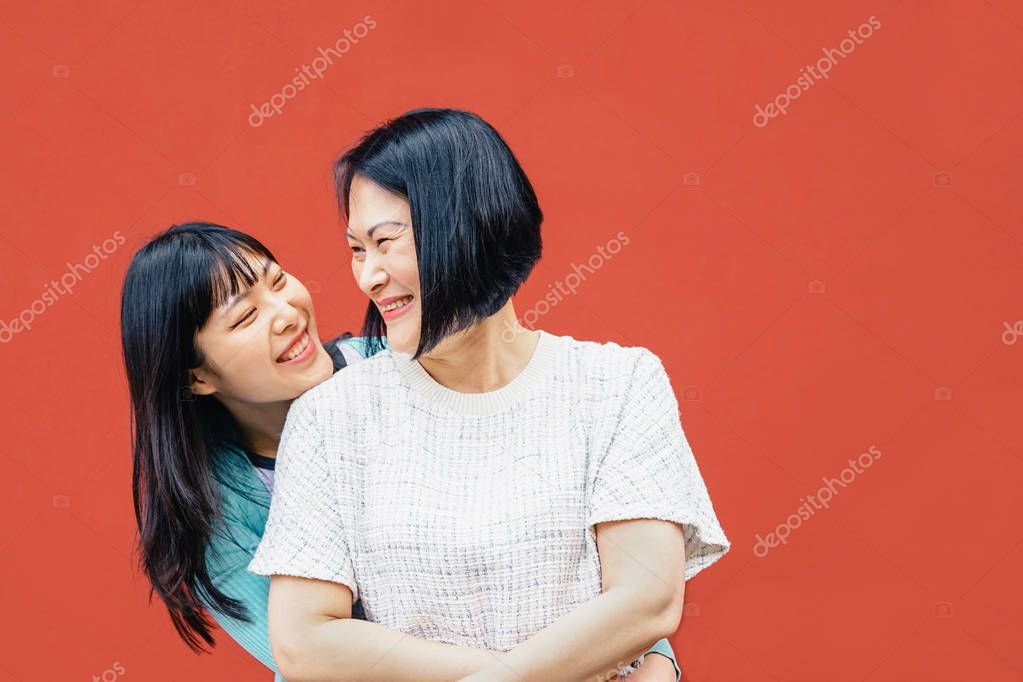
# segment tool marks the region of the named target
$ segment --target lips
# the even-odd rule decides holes
[[[303,330],[281,355],[275,360],[279,363],[287,362],[294,359],[302,354],[310,342],[310,339],[307,330]]]

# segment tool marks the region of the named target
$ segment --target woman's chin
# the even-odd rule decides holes
[[[321,347],[306,369],[301,374],[301,388],[301,394],[326,380],[332,376],[334,371],[334,366],[333,361],[328,353]]]

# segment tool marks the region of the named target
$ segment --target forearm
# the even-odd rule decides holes
[[[296,640],[302,643],[294,652],[274,650],[283,675],[290,682],[345,682],[352,679],[367,682],[450,682],[474,673],[497,661],[504,654],[431,641],[411,636],[382,625],[357,619],[325,617],[323,621],[308,626]]]
[[[663,605],[650,600],[641,592],[622,588],[607,591],[564,615],[479,672],[464,678],[464,682],[495,682],[507,680],[517,682],[557,679],[578,681],[591,680],[623,665],[643,654],[655,640],[667,634],[670,618]],[[581,656],[565,656],[566,651],[587,652]]]

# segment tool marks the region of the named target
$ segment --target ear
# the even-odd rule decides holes
[[[189,369],[189,387],[192,393],[196,395],[210,395],[216,392],[216,388],[210,380],[209,375],[201,368]]]

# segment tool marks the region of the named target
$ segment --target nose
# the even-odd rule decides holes
[[[371,297],[387,284],[389,278],[388,274],[375,255],[367,254],[357,275],[358,285],[363,292]]]
[[[277,302],[278,307],[275,313],[272,325],[272,331],[276,334],[283,334],[291,328],[297,327],[300,321],[301,317],[297,308],[288,301],[283,299]]]

